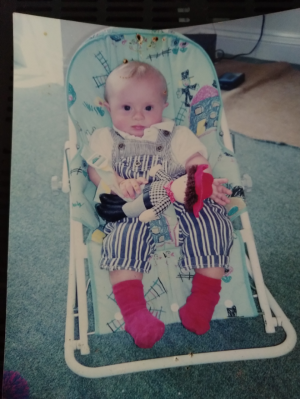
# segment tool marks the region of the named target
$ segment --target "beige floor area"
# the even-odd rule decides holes
[[[282,142],[287,144],[300,147],[300,71],[295,69],[289,64],[284,62],[280,62],[256,64],[233,60],[223,60],[215,65],[219,77],[226,72],[245,72],[245,82],[237,88],[230,91],[222,91],[222,95],[224,104],[225,111],[230,129],[256,139],[267,140],[278,142]]]

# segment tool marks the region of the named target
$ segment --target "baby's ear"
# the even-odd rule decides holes
[[[164,109],[170,104],[166,102],[164,105]]]
[[[104,102],[104,104],[103,104],[105,108],[106,108],[109,113],[110,113],[110,107],[108,102]]]

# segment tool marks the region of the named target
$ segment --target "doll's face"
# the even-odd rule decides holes
[[[111,116],[113,124],[116,128],[133,136],[140,137],[144,136],[144,130],[154,124],[162,122],[162,118],[163,110],[167,107],[168,103],[166,103],[162,92],[163,90],[161,82],[156,76],[150,76],[146,78],[136,78],[126,79],[116,78],[119,80],[112,86],[108,101],[105,105]]]
[[[174,197],[177,202],[184,203],[185,193],[186,188],[187,184],[187,175],[184,175],[179,178],[175,180],[172,184],[171,189],[174,195]]]

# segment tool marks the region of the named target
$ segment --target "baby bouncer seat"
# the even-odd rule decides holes
[[[93,378],[153,369],[183,366],[195,364],[274,357],[288,353],[295,346],[296,334],[291,324],[264,284],[244,197],[244,189],[234,154],[229,131],[225,117],[216,72],[208,56],[200,46],[180,34],[167,31],[149,31],[137,29],[110,28],[93,35],[77,50],[70,64],[66,81],[67,100],[69,116],[69,140],[64,147],[66,156],[64,164],[63,191],[70,192],[70,261],[65,344],[65,358],[69,367],[79,375]],[[94,334],[121,334],[124,329],[124,321],[113,296],[108,271],[99,269],[104,222],[96,213],[94,208],[100,193],[110,193],[111,173],[98,155],[90,150],[89,141],[94,131],[99,128],[112,126],[110,117],[104,106],[104,90],[107,77],[112,70],[124,62],[137,60],[149,63],[161,71],[167,80],[169,105],[164,112],[164,116],[173,120],[177,125],[188,126],[207,148],[209,161],[215,178],[228,178],[228,186],[233,192],[226,209],[232,221],[240,219],[241,223],[234,231],[234,242],[230,257],[230,267],[226,269],[222,282],[221,297],[212,319],[232,319],[240,317],[256,317],[258,313],[249,280],[248,274],[255,284],[255,296],[258,300],[267,333],[274,333],[277,326],[282,326],[287,334],[286,341],[274,347],[244,349],[183,355],[177,356],[175,347],[173,356],[164,358],[130,362],[97,367],[88,367],[82,364],[74,353],[79,350],[82,355],[89,355],[89,335]],[[178,311],[190,293],[193,271],[184,273],[177,265],[180,254],[178,243],[178,224],[172,204],[158,220],[151,221],[149,226],[156,244],[156,252],[151,260],[152,270],[143,277],[145,299],[149,310],[167,325],[180,322]],[[89,179],[87,172],[88,165],[93,165],[102,179],[97,189]]]

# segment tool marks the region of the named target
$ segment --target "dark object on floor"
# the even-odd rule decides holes
[[[3,375],[3,394],[2,398],[5,399],[28,399],[29,397],[29,389],[27,381],[17,372],[13,371],[5,371]]]
[[[245,74],[243,73],[234,73],[228,72],[219,77],[219,82],[221,90],[231,90],[237,87],[245,81]]]
[[[215,62],[216,47],[217,35],[215,34],[185,34],[185,36],[186,36],[201,46],[207,53],[213,62]]]

